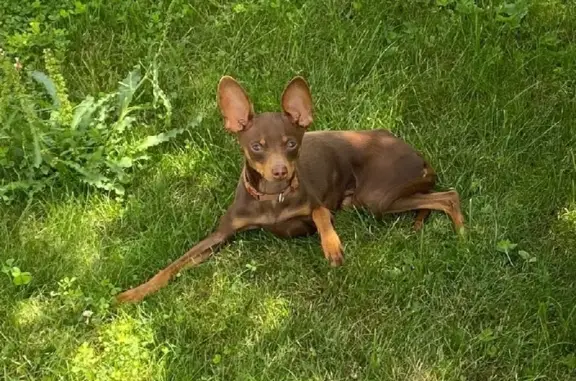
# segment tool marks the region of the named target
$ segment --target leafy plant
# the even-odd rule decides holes
[[[524,0],[518,0],[515,2],[506,2],[499,7],[498,12],[496,16],[496,20],[505,23],[509,25],[513,28],[519,27],[523,19],[527,16],[529,8],[528,2]]]
[[[515,249],[518,245],[515,243],[510,242],[512,241],[505,239],[507,240],[502,240],[497,243],[496,250],[500,252],[505,254],[510,265],[514,266],[514,265],[510,256],[511,251]]]
[[[517,247],[517,243],[512,243],[510,240],[506,239],[502,240],[497,243],[497,249],[498,251],[503,253],[508,254]]]
[[[68,34],[71,19],[87,12],[88,4],[78,0],[70,0],[56,1],[52,0],[42,1],[38,0],[18,2],[7,0],[0,0],[0,39],[3,43],[5,50],[9,53],[20,57],[26,62],[36,62],[41,56],[42,50],[46,48],[55,48],[59,50],[65,49],[69,43]]]
[[[518,244],[514,243],[507,239],[498,242],[496,246],[496,250],[506,255],[509,263],[513,266],[513,263],[510,255],[518,248]],[[519,257],[523,260],[528,263],[532,263],[537,262],[537,258],[533,255],[524,250],[518,250],[517,253]]]
[[[456,12],[462,14],[472,14],[477,12],[482,9],[472,0],[436,0],[436,5],[441,8],[453,9]]]
[[[155,362],[165,363],[166,355],[169,351],[168,347],[156,345],[152,329],[146,320],[137,320],[122,313],[118,318],[99,327],[97,336],[83,342],[77,349],[75,354],[71,360],[71,371],[85,380],[144,380],[155,379],[156,374],[151,364]]]
[[[576,354],[572,353],[569,354],[565,356],[564,356],[560,359],[560,363],[561,363],[567,367],[571,370],[576,370]]]
[[[158,83],[157,69],[154,64],[143,73],[138,65],[121,81],[116,91],[96,97],[89,95],[76,106],[69,100],[67,87],[57,57],[48,49],[44,53],[46,72],[32,71],[29,76],[41,86],[45,95],[34,91],[29,79],[22,76],[20,71],[15,69],[6,57],[2,58],[2,71],[6,79],[0,89],[0,172],[3,176],[0,182],[0,198],[9,202],[18,191],[31,194],[59,180],[72,177],[92,186],[121,195],[125,193],[125,185],[131,181],[134,169],[143,167],[150,158],[147,153],[149,149],[173,138],[182,133],[183,129],[173,129],[147,136],[143,132],[150,130],[150,124],[170,125],[172,110],[170,102]],[[153,95],[150,102],[136,102],[149,89]],[[46,94],[51,101],[46,102]],[[150,110],[155,112],[146,114]]]
[[[14,265],[15,260],[11,258],[7,260],[2,266],[2,272],[10,277],[14,285],[19,286],[26,285],[30,283],[32,279],[32,276],[30,272],[22,272],[20,268]]]
[[[518,253],[519,256],[525,261],[529,263],[532,263],[537,262],[537,258],[526,251],[524,250],[519,250]]]

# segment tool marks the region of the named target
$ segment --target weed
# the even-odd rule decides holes
[[[157,82],[156,68],[152,68],[143,76],[139,67],[134,68],[120,84],[118,90],[98,97],[88,96],[75,107],[69,100],[67,87],[61,72],[60,64],[50,50],[45,50],[44,55],[48,74],[36,71],[32,72],[32,77],[41,84],[51,99],[51,103],[47,104],[33,92],[27,92],[18,72],[12,69],[7,59],[3,59],[3,67],[7,80],[2,93],[3,116],[0,134],[0,158],[4,174],[0,187],[0,195],[6,202],[12,199],[14,191],[24,191],[32,194],[49,185],[53,185],[56,180],[65,181],[75,177],[88,184],[120,195],[124,195],[124,186],[130,182],[133,168],[142,168],[149,157],[146,153],[150,148],[169,140],[182,133],[183,129],[175,129],[145,137],[138,137],[147,127],[142,115],[148,110],[154,110],[157,118],[166,126],[170,125],[171,105]],[[148,83],[152,88],[153,100],[147,103],[134,104],[136,93]],[[40,110],[34,105],[36,101],[46,106]],[[164,116],[158,106],[164,107]]]
[[[2,273],[8,275],[14,285],[19,286],[23,285],[27,285],[32,280],[32,276],[30,272],[22,272],[19,267],[14,266],[15,259],[11,258],[11,259],[6,260],[1,269]]]

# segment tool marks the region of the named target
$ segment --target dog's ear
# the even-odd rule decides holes
[[[225,127],[228,131],[236,133],[247,129],[251,126],[251,122],[254,114],[253,107],[245,91],[235,79],[229,76],[223,76],[219,82],[218,87],[218,104],[224,119]]]
[[[313,122],[313,105],[309,87],[304,78],[297,76],[290,81],[283,92],[281,100],[283,110],[291,119],[295,123],[304,128],[306,128]]]

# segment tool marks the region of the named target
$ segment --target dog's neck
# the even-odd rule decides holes
[[[255,198],[260,199],[274,198],[282,194],[286,194],[293,190],[297,189],[298,183],[297,173],[295,172],[293,176],[289,179],[278,181],[268,181],[246,162],[244,168],[243,181],[248,192]]]

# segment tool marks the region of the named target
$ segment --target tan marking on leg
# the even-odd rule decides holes
[[[329,260],[331,267],[339,266],[343,264],[344,260],[342,253],[342,246],[339,237],[332,224],[330,211],[326,208],[320,207],[312,211],[312,218],[316,226],[321,239],[321,243],[325,257]]]
[[[354,190],[348,190],[344,192],[344,197],[341,203],[341,207],[344,208],[346,208],[353,205],[354,204],[353,200],[354,196]]]
[[[342,201],[341,206],[342,208],[346,208],[352,206],[353,202],[353,197],[351,196],[346,196]]]
[[[423,226],[424,221],[431,212],[431,210],[429,209],[420,209],[416,217],[414,224],[414,229],[415,231],[419,231]]]
[[[408,211],[425,209],[442,211],[449,215],[454,225],[455,229],[459,232],[464,226],[464,219],[460,207],[460,202],[458,193],[455,191],[450,191],[446,192],[440,192],[424,194],[416,194],[396,200],[384,213],[399,213]]]
[[[231,225],[234,230],[239,230],[243,229],[247,227],[259,227],[272,224],[274,223],[274,219],[272,216],[265,214],[252,217],[237,217],[233,219]]]

